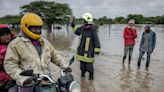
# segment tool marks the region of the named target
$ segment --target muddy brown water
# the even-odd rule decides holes
[[[81,78],[80,75],[79,63],[80,62],[76,61],[70,66],[73,70],[73,74],[75,78],[79,83],[81,87],[82,92],[164,92],[164,25],[154,25],[152,26],[152,30],[156,32],[157,36],[156,48],[155,49],[152,55],[151,60],[149,71],[145,71],[146,56],[142,59],[142,63],[141,68],[139,71],[137,68],[137,63],[139,51],[139,44],[140,42],[143,29],[142,25],[137,25],[138,32],[138,36],[136,40],[136,44],[133,53],[133,57],[132,61],[131,66],[127,66],[127,59],[125,66],[121,65],[123,54],[123,47],[124,49],[123,40],[123,29],[126,25],[105,25],[99,27],[99,31],[98,33],[100,40],[102,51],[100,55],[96,56],[94,64],[95,73],[94,80],[89,82],[88,77],[88,73],[87,73],[85,78]],[[76,53],[76,49],[78,42],[78,36],[75,36],[71,31],[71,29],[67,34],[66,27],[62,27],[64,28],[61,30],[57,30],[53,33],[55,33],[55,37],[48,37],[48,38],[55,48],[60,51],[67,61]],[[54,68],[56,72],[53,73],[55,73],[59,71],[55,68]]]

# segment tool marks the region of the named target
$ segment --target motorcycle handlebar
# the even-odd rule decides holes
[[[44,79],[42,78],[47,78],[51,83],[55,83],[55,82],[50,76],[46,75],[39,75],[38,79],[40,80]],[[39,79],[39,78],[40,78],[41,79]]]

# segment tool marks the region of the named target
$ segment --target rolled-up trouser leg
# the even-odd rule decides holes
[[[147,52],[147,57],[146,68],[148,68],[150,63],[151,53],[152,52]]]
[[[146,52],[140,51],[138,62],[138,67],[140,67],[141,60],[143,56],[145,53]]]

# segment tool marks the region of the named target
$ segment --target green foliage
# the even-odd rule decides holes
[[[127,24],[130,19],[134,19],[137,25],[138,24],[164,24],[164,15],[162,16],[150,17],[146,17],[142,15],[138,14],[129,14],[126,18],[121,16],[119,17],[117,17],[114,19],[109,18],[106,16],[96,19],[94,19],[94,23],[99,25],[108,24]],[[84,23],[83,22],[83,19],[81,18],[77,18],[76,20],[75,18],[75,23],[80,24]]]
[[[121,16],[120,17],[116,17],[116,18],[112,20],[113,19],[107,19],[107,17],[103,17],[98,19],[98,23],[96,24],[106,24],[107,23],[108,25],[109,22],[106,22],[110,20],[110,24],[112,23],[113,24],[127,24],[130,19],[134,19],[136,24],[164,24],[164,15],[162,16],[150,17],[146,17],[140,14],[129,14],[126,18]]]
[[[83,22],[83,18],[75,18],[75,21],[74,19],[75,24],[82,24]]]
[[[62,4],[54,2],[48,1],[35,1],[28,4],[24,5],[20,7],[21,11],[21,13],[19,14],[23,14],[27,12],[33,12],[38,14],[43,20],[45,25],[46,23],[48,30],[52,30],[51,29],[52,24],[65,24],[69,22],[69,17],[73,16],[72,15],[72,11],[69,6],[68,4]],[[146,17],[140,14],[130,14],[126,16],[128,17],[123,17],[121,16],[117,17],[114,19],[112,19],[106,16],[101,17],[97,19],[94,19],[94,23],[99,25],[108,24],[127,24],[130,19],[134,19],[137,25],[138,24],[164,24],[164,15],[162,16],[150,17]],[[18,25],[20,21],[22,15],[6,15],[8,16],[1,17],[0,19],[0,23],[3,24],[10,24],[14,26],[14,25]],[[81,24],[83,23],[83,19],[81,18],[75,18],[75,20],[74,20],[76,24]]]
[[[20,20],[20,16],[16,15],[8,15],[0,18],[0,23],[3,24],[19,24]]]
[[[144,21],[143,24],[154,24],[154,22],[150,21]]]
[[[23,12],[32,12],[36,13],[41,16],[45,23],[46,25],[47,23],[48,30],[52,30],[51,29],[52,24],[63,24],[67,22],[68,20],[67,16],[68,18],[71,14],[72,16],[72,11],[69,6],[68,4],[62,4],[54,2],[42,1],[35,1],[33,2],[29,3],[31,4],[24,5],[21,7],[20,7]]]
[[[114,19],[114,23],[117,24],[125,24],[126,23],[126,19],[123,17],[117,17]]]
[[[131,20],[129,19],[134,19],[136,24],[142,24],[143,23],[143,19],[144,19],[143,15],[137,14],[132,14],[134,15],[131,14],[127,16],[127,21]]]
[[[164,24],[164,15],[162,16],[156,16],[155,19],[155,23],[158,24]]]
[[[98,19],[93,18],[95,19],[93,19],[95,25],[96,24],[100,25],[107,24],[111,24],[112,23],[112,19],[107,17],[108,16],[105,16]],[[84,19],[82,18],[75,18],[74,22],[76,23],[74,24],[83,24]]]
[[[98,19],[98,24],[102,25],[105,24],[110,24],[111,23],[111,19],[106,16],[102,17]]]

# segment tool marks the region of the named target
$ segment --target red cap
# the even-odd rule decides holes
[[[5,24],[0,24],[0,29],[3,28],[9,28],[9,26]]]

